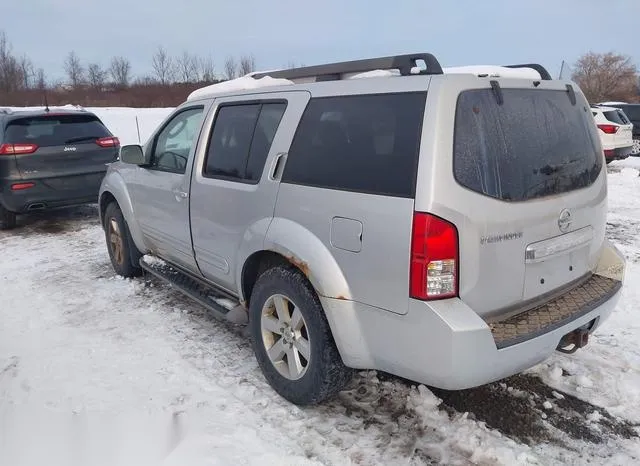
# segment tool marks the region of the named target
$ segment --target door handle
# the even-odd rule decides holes
[[[185,199],[189,197],[189,194],[186,192],[175,189],[171,192],[173,192],[176,197],[176,198],[180,198]]]
[[[288,153],[286,152],[281,152],[276,155],[272,164],[271,172],[269,177],[273,181],[279,181],[282,175]]]

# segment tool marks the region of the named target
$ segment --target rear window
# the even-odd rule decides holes
[[[426,93],[413,93],[347,96],[312,99],[304,113],[290,149],[283,176],[283,182],[333,189],[402,197],[413,197],[415,189],[415,176]]]
[[[603,112],[604,115],[607,120],[611,122],[616,124],[623,125],[627,124],[626,118],[624,118],[624,114],[618,110],[614,111],[607,111]]]
[[[96,116],[92,115],[51,115],[20,118],[9,121],[5,130],[5,143],[30,143],[43,147],[85,142],[91,141],[99,138],[111,136],[109,132]]]
[[[597,179],[602,167],[602,156],[598,151],[598,138],[590,109],[580,103],[572,106],[567,92],[520,89],[503,89],[504,102],[499,106],[494,92],[490,89],[463,91],[458,100],[456,114],[454,152],[454,172],[456,180],[463,186],[481,194],[508,201],[523,201],[583,188],[590,185]]]

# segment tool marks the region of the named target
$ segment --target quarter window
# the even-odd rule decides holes
[[[291,147],[283,176],[283,182],[326,188],[411,198],[414,194],[419,145],[426,93],[414,93],[347,96],[312,99],[303,116]]]

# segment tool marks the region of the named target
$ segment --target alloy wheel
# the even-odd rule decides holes
[[[273,365],[281,375],[289,380],[297,380],[303,377],[309,367],[311,347],[306,322],[299,308],[286,296],[277,294],[267,299],[262,309],[261,318],[262,341],[268,357]]]

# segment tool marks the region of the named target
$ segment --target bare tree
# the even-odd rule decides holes
[[[155,77],[146,75],[147,76],[142,76],[135,79],[134,84],[142,86],[150,86],[154,85],[158,83],[157,79]]]
[[[201,58],[199,61],[199,80],[203,82],[212,83],[215,79],[215,68],[213,59],[210,56],[206,58]]]
[[[199,64],[197,56],[193,56],[186,51],[184,51],[182,55],[176,59],[176,63],[179,76],[181,81],[185,83],[189,83],[196,82],[199,77]]]
[[[23,55],[20,60],[19,64],[21,77],[22,77],[22,87],[25,89],[30,89],[35,76],[34,67],[32,61],[25,55]]]
[[[36,88],[42,90],[46,89],[47,85],[46,76],[43,68],[40,68],[36,71],[35,76],[35,84]]]
[[[89,85],[95,89],[102,89],[107,75],[106,71],[102,69],[101,64],[93,63],[88,66],[87,70]]]
[[[112,58],[110,68],[110,73],[113,81],[116,86],[124,88],[128,87],[131,79],[131,66],[130,61],[126,58],[121,56],[117,56]]]
[[[19,62],[12,53],[12,47],[6,35],[3,31],[0,31],[0,90],[8,92],[21,88],[23,86],[24,82]]]
[[[237,77],[237,65],[235,59],[231,56],[229,56],[225,61],[224,67],[225,71],[225,76],[228,80],[233,79]]]
[[[254,71],[255,71],[256,67],[255,62],[255,58],[251,55],[243,55],[240,59],[239,70],[241,75],[243,76]]]
[[[71,51],[68,55],[65,61],[64,66],[70,84],[75,88],[79,87],[84,81],[84,69],[78,57],[74,51]]]
[[[609,100],[619,100],[626,101],[634,99],[638,94],[638,72],[636,67],[629,56],[617,54],[611,52],[602,54],[589,52],[578,60],[574,66],[572,78],[580,87],[590,102],[599,102]]]
[[[160,46],[154,55],[152,60],[152,64],[156,77],[161,84],[165,85],[173,81],[175,74],[173,61],[164,48]]]

